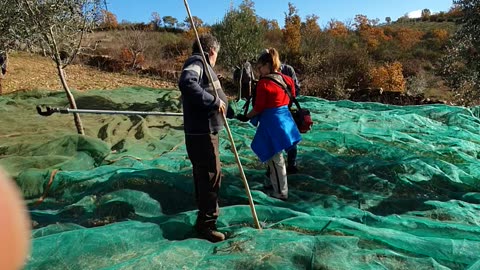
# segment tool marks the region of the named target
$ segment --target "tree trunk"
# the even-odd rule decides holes
[[[68,86],[67,82],[65,78],[65,74],[63,69],[58,63],[57,66],[57,70],[61,80],[62,85],[67,95],[67,98],[70,104],[70,108],[73,109],[77,109],[76,103],[74,97],[71,92]],[[74,113],[74,119],[75,125],[77,129],[78,134],[85,135],[85,134],[82,122],[78,113]]]
[[[137,62],[138,54],[136,53],[132,53],[134,56],[132,67],[132,70],[135,70],[136,62]]]
[[[241,65],[240,68],[240,72],[239,87],[238,101],[240,101],[242,97],[242,88],[243,72],[243,65]]]

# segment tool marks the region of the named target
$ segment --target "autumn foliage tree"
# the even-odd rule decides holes
[[[299,17],[297,8],[291,3],[288,3],[288,14],[285,14],[285,26],[283,32],[284,36],[284,40],[286,44],[286,48],[289,54],[295,57],[300,54],[301,40],[301,18]]]
[[[343,22],[336,20],[333,19],[328,22],[327,30],[326,28],[327,33],[334,37],[343,38],[347,37],[348,33],[349,35],[349,31],[348,29]]]
[[[423,38],[430,48],[436,50],[440,50],[445,47],[448,43],[449,39],[451,38],[451,34],[447,30],[443,29],[432,29],[432,30],[425,33],[424,38]]]
[[[439,43],[443,43],[449,39],[450,35],[448,31],[444,29],[433,29],[432,31],[432,35]]]
[[[309,15],[307,15],[305,22],[302,28],[303,28],[302,34],[307,36],[310,35],[314,35],[318,34],[321,30],[319,24],[318,26],[318,21],[319,17],[317,15],[313,14]]]
[[[383,28],[377,27],[376,26],[378,23],[378,19],[372,20],[368,19],[366,15],[356,15],[355,20],[354,26],[355,26],[360,37],[365,43],[370,51],[376,50],[382,42],[390,40],[389,36],[385,35]]]
[[[184,31],[184,36],[186,40],[192,41],[196,39],[195,33],[193,28],[189,28],[185,33]],[[202,26],[197,28],[197,33],[200,35],[211,32],[211,29],[208,27],[202,27]]]
[[[406,82],[403,73],[403,68],[401,63],[397,61],[398,62],[389,63],[376,67],[371,68],[369,73],[370,79],[370,87],[375,88],[381,88],[387,91],[401,92],[405,92],[405,86]]]
[[[100,24],[100,28],[105,29],[112,30],[117,29],[119,25],[118,22],[116,15],[111,12],[107,10],[102,10],[102,19]]]
[[[283,51],[284,47],[283,38],[283,33],[278,23],[278,21],[274,20],[270,20],[263,18],[259,18],[259,22],[262,27],[264,30],[264,40],[267,40],[269,43],[269,47],[274,47],[280,50],[281,51]]]
[[[200,35],[211,32],[209,27],[205,27],[203,26],[203,22],[200,18],[196,16],[192,16],[192,19],[195,27],[199,35]],[[185,38],[188,40],[193,40],[196,38],[195,34],[194,29],[191,22],[189,17],[186,17],[183,22],[185,26],[188,30],[184,33]]]
[[[395,41],[399,46],[400,49],[404,50],[408,50],[410,49],[419,43],[424,35],[425,34],[421,31],[415,30],[410,28],[402,27],[401,27],[394,32],[394,37]]]

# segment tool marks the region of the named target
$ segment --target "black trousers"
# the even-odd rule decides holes
[[[287,151],[287,166],[290,167],[295,167],[297,165],[296,162],[298,149],[297,151],[297,145],[296,145]]]
[[[193,175],[195,190],[195,195],[198,208],[197,227],[202,227],[206,226],[214,228],[219,214],[218,199],[218,195],[221,182],[221,167],[219,153],[219,141],[218,134],[188,135],[185,136],[188,156],[193,166]]]

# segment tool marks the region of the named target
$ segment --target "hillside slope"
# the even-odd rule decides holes
[[[9,66],[7,75],[3,83],[3,89],[4,93],[9,93],[19,91],[25,91],[37,89],[46,90],[63,90],[53,62],[48,58],[26,53],[15,53],[9,56]],[[80,65],[72,65],[66,68],[67,79],[71,89],[82,91],[94,89],[114,89],[131,86],[141,86],[155,88],[176,88],[175,83],[165,81],[158,79],[125,74],[103,72],[91,67]]]

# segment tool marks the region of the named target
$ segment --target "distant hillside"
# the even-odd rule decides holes
[[[367,26],[360,30],[347,29],[345,25],[337,24],[335,29],[313,29],[309,39],[301,39],[301,54],[294,57],[286,55],[286,61],[294,66],[302,83],[304,94],[318,96],[330,99],[348,98],[350,92],[365,89],[379,89],[416,95],[420,94],[427,98],[438,100],[451,100],[451,91],[437,74],[438,61],[444,53],[444,47],[459,25],[454,21],[431,21],[408,19],[372,27]],[[71,88],[79,90],[98,89],[113,89],[125,86],[138,85],[157,88],[175,88],[181,66],[190,53],[193,37],[186,32],[169,32],[162,30],[123,28],[97,31],[88,35],[83,46],[87,47],[77,59],[77,64],[67,68],[67,74]],[[12,54],[9,72],[4,84],[4,92],[35,89],[59,90],[61,87],[53,63],[50,59],[25,53]],[[398,89],[390,89],[389,76],[373,78],[372,74],[380,74],[392,62],[398,62],[401,66]],[[288,43],[282,42],[282,31],[268,30],[262,46],[267,47],[273,46],[278,48],[280,52],[288,52]],[[223,83],[230,95],[235,95],[237,87],[232,81],[232,70],[222,67],[222,54],[215,69],[226,79]],[[306,36],[306,29],[301,28],[301,34]]]
[[[425,32],[429,32],[435,29],[442,29],[446,30],[451,34],[452,34],[457,30],[459,26],[460,25],[455,22],[445,21],[441,22],[421,21],[410,20],[412,21],[400,21],[389,24],[382,25],[386,27],[386,26],[394,28],[399,28],[401,27],[408,28]]]

